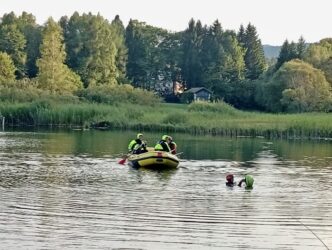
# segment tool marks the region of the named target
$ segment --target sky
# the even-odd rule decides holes
[[[130,19],[136,19],[147,23],[147,24],[159,27],[172,31],[180,31],[186,29],[191,18],[201,21],[203,25],[211,25],[217,18],[221,23],[223,28],[237,31],[242,23],[245,27],[249,22],[254,25],[263,44],[276,45],[281,45],[286,39],[296,42],[302,35],[307,42],[315,42],[327,37],[332,37],[332,17],[331,13],[332,7],[332,0],[279,0],[277,1],[265,0],[162,0],[72,0],[0,0],[0,16],[11,11],[19,15],[24,11],[31,13],[36,17],[38,23],[42,24],[51,16],[56,20],[65,15],[70,16],[77,10],[80,14],[91,12],[94,14],[100,13],[103,17],[111,21],[117,14],[126,26]]]

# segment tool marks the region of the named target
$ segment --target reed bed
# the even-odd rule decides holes
[[[332,139],[332,113],[326,113],[280,114],[268,114],[264,113],[239,111],[224,103],[194,103],[189,105],[179,104],[162,104],[155,106],[136,105],[128,103],[124,103],[113,105],[90,103],[56,103],[45,101],[38,101],[30,103],[0,103],[0,114],[6,117],[6,126],[56,126],[113,129],[111,128],[132,129],[147,131],[179,132],[195,134],[207,134],[227,136],[247,136],[256,137],[261,136],[269,138],[295,138]]]

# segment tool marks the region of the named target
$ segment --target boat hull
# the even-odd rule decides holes
[[[128,157],[128,163],[130,166],[138,168],[138,167],[153,168],[176,168],[179,164],[179,160],[177,156],[167,152],[159,151],[150,151],[152,152],[148,152],[140,154],[135,154]]]

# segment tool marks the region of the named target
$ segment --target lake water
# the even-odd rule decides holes
[[[178,151],[183,153],[181,163],[177,169],[162,171],[134,169],[126,165],[118,165],[119,153],[126,151],[129,140],[135,137],[136,132],[120,131],[0,131],[0,249],[332,249],[332,141],[294,141],[245,138],[229,138],[172,134],[179,147]],[[225,187],[225,175],[233,173],[237,182],[248,172],[255,178],[254,188],[250,190],[238,187]],[[162,133],[144,133],[149,145],[153,146]]]

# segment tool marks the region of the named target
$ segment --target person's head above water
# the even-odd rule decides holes
[[[227,182],[232,184],[234,182],[234,178],[233,174],[228,174],[226,177]]]

